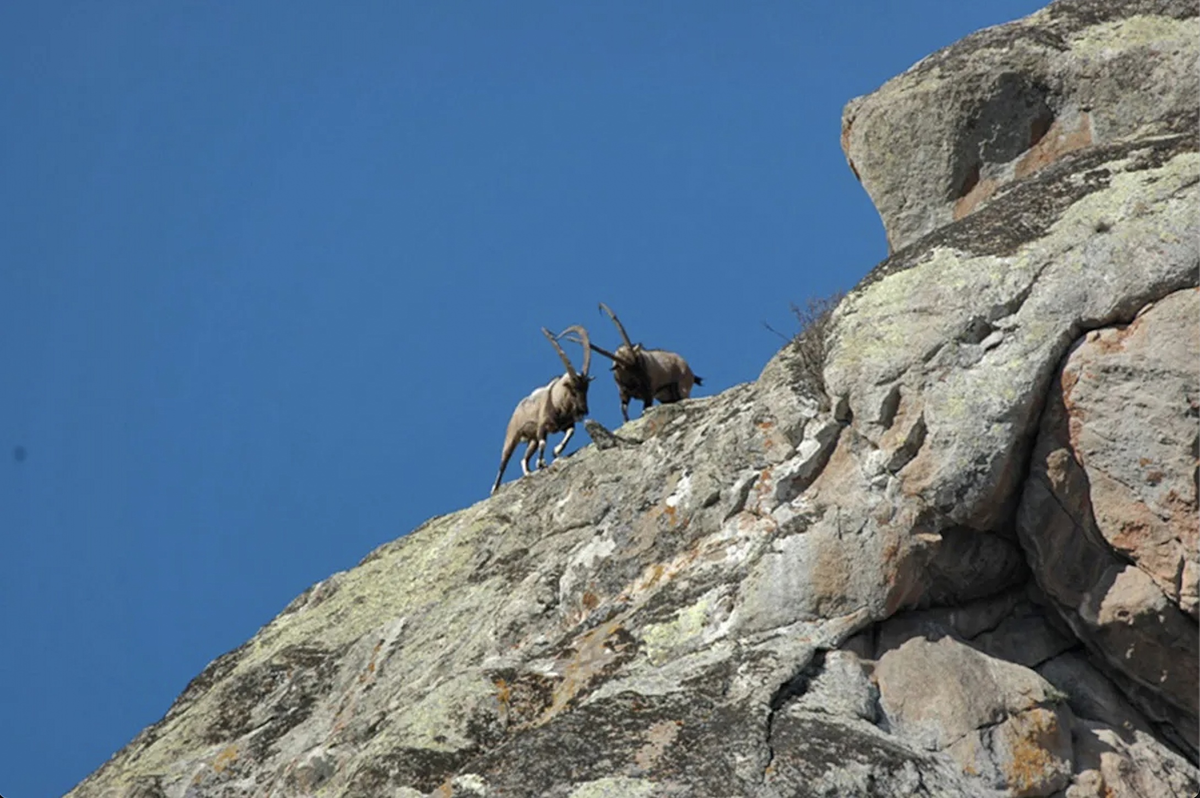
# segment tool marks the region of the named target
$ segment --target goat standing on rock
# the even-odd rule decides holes
[[[615,352],[609,352],[585,340],[572,339],[589,349],[613,361],[612,371],[619,390],[622,413],[625,421],[629,420],[628,405],[631,398],[643,401],[643,413],[650,408],[656,399],[663,405],[689,398],[693,384],[702,385],[702,379],[694,375],[686,360],[676,353],[659,349],[645,349],[641,343],[632,344],[623,326],[606,304],[600,302],[599,307],[613,320],[624,342]]]
[[[582,326],[573,325],[555,337],[546,327],[541,329],[561,358],[566,368],[566,373],[555,378],[546,385],[538,388],[519,402],[508,423],[499,471],[491,493],[498,489],[508,462],[518,443],[527,440],[529,444],[522,460],[523,475],[529,475],[528,463],[536,447],[538,454],[537,468],[546,467],[544,455],[547,435],[554,432],[565,431],[564,439],[552,450],[557,459],[573,435],[575,424],[588,414],[587,393],[591,379],[588,375],[591,354],[587,332]],[[571,332],[579,336],[573,339],[581,342],[584,350],[582,370],[578,374],[556,339]]]

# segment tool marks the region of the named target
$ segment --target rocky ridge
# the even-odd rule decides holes
[[[896,251],[847,295],[830,320],[824,374],[814,380],[794,342],[775,355],[755,383],[653,410],[546,471],[509,484],[493,498],[429,523],[306,591],[245,645],[210,664],[165,714],[70,794],[74,796],[615,796],[1193,796],[1198,790],[1197,490],[1200,142],[1196,139],[1200,18],[1194,3],[1061,0],[1026,19],[972,35],[847,106],[843,139],[849,162],[877,205]]]

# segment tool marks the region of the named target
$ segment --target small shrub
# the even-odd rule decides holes
[[[843,290],[825,297],[811,298],[802,306],[792,303],[791,309],[798,323],[798,331],[789,339],[766,324],[767,328],[789,341],[795,354],[795,362],[798,376],[814,389],[823,400],[828,400],[823,374],[827,353],[827,337],[829,320],[833,311],[846,294]]]

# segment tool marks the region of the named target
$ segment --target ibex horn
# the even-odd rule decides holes
[[[633,348],[634,348],[623,326],[615,315],[607,305],[602,302],[598,304],[602,310],[608,314],[617,327],[625,344],[630,350],[632,354]]]
[[[624,362],[624,360],[620,358],[615,354],[601,347],[591,343],[589,340],[588,346],[592,351],[613,361]],[[577,337],[568,337],[568,340],[571,340],[576,343],[583,345],[583,341]]]
[[[591,352],[591,347],[589,337],[585,328],[579,325],[574,325],[564,330],[558,337],[561,337],[570,332],[574,332],[579,336],[583,350],[583,358],[582,373],[584,377],[588,376],[590,364]]]
[[[573,378],[577,375],[571,362],[559,344],[556,337],[547,328],[543,327],[542,331],[557,352],[565,366],[568,372]]]

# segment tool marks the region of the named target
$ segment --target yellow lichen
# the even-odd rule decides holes
[[[218,773],[222,773],[238,759],[238,750],[236,745],[229,745],[218,754],[213,761],[212,766],[213,770]]]
[[[1163,50],[1167,44],[1176,44],[1180,50],[1193,45],[1200,31],[1196,18],[1181,20],[1163,16],[1139,15],[1087,27],[1070,37],[1069,42],[1073,53],[1086,57],[1104,58],[1117,51],[1148,45]]]
[[[698,602],[678,611],[673,619],[664,623],[648,625],[642,629],[641,637],[645,653],[652,664],[658,665],[670,658],[672,653],[684,647],[701,635],[707,627],[710,613],[714,606],[712,597],[707,595]]]
[[[1050,710],[1035,708],[1011,719],[1003,728],[1009,754],[1005,769],[1008,784],[1016,796],[1028,795],[1044,786],[1053,773],[1055,762],[1051,749],[1060,730],[1056,716]]]

